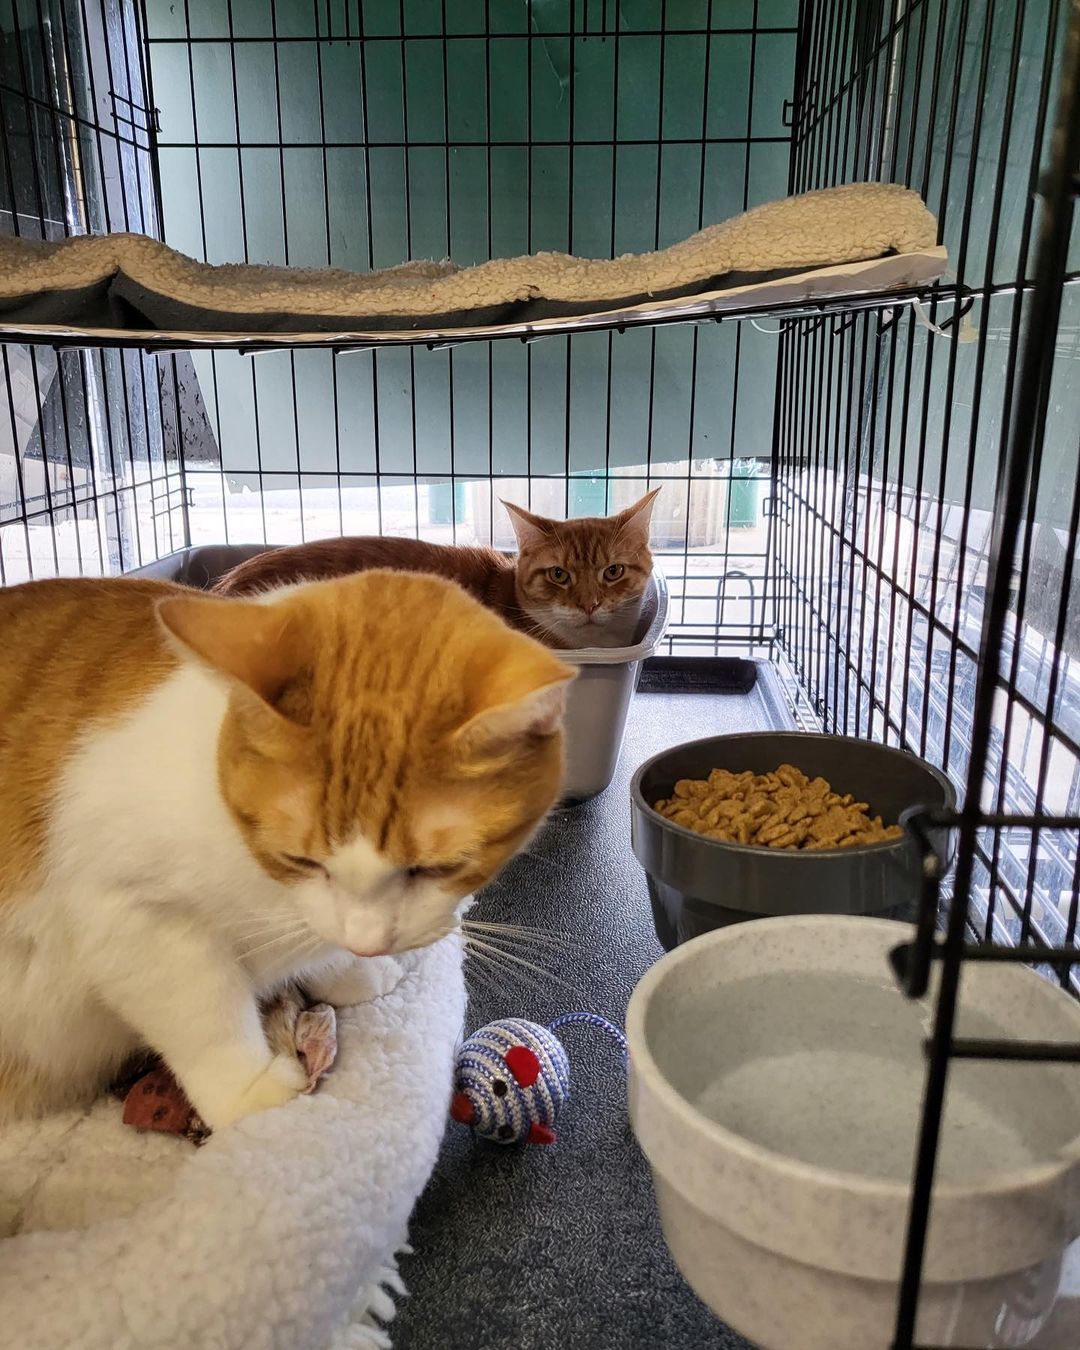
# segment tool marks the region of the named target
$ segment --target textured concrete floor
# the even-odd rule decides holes
[[[404,1263],[403,1274],[412,1292],[391,1328],[396,1350],[594,1350],[677,1347],[681,1350],[748,1350],[745,1342],[718,1322],[683,1283],[662,1240],[647,1166],[628,1128],[624,1077],[616,1049],[599,1033],[579,1026],[565,1031],[574,1091],[553,1147],[509,1150],[475,1141],[465,1127],[450,1127],[434,1177],[419,1203],[411,1231],[417,1254]],[[643,971],[663,953],[654,933],[644,877],[630,850],[628,783],[635,768],[650,755],[675,743],[707,735],[776,726],[770,707],[757,689],[747,695],[639,694],[634,702],[617,776],[604,795],[555,817],[544,833],[482,898],[475,917],[532,925],[571,940],[568,955],[532,957],[551,971],[549,977],[502,977],[500,990],[471,981],[470,1029],[500,1016],[523,1016],[542,1023],[567,1010],[584,1008],[622,1023],[630,993]]]

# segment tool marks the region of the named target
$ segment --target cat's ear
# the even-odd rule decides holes
[[[453,736],[454,743],[461,749],[487,751],[506,746],[529,736],[551,736],[562,726],[568,685],[578,672],[538,644],[526,640],[507,647],[503,641],[501,652],[474,652],[470,706],[465,719]]]
[[[616,528],[619,538],[642,548],[648,548],[652,512],[655,500],[662,489],[657,487],[646,494],[640,499],[611,518]]]
[[[519,550],[542,543],[552,536],[554,522],[534,514],[524,508],[504,500],[500,499],[508,514],[517,539]]]
[[[159,620],[172,642],[218,672],[234,679],[268,703],[272,703],[297,667],[297,646],[290,617],[277,606],[254,603],[248,601],[192,594],[171,596],[158,603],[157,611]]]

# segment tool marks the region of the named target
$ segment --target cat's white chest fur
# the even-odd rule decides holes
[[[77,1097],[80,1083],[96,1084],[117,1067],[145,1037],[202,1096],[200,1106],[221,1124],[256,1106],[287,1099],[303,1084],[299,1066],[276,1062],[267,1051],[253,997],[295,971],[294,943],[272,941],[291,922],[287,889],[259,868],[222,800],[217,781],[217,739],[228,701],[222,682],[192,664],[184,664],[129,715],[103,729],[92,729],[70,758],[57,786],[39,888],[8,911],[0,954],[0,1000],[11,1039]],[[305,948],[305,959],[317,965],[332,950],[324,945]],[[222,1053],[222,1026],[232,1031],[232,1045]],[[262,949],[242,963],[237,949]]]
[[[276,885],[254,861],[222,799],[218,785],[217,742],[228,701],[224,682],[192,664],[184,664],[139,707],[119,723],[93,732],[71,759],[59,787],[49,842],[49,864],[56,882],[65,885],[89,880],[142,888],[150,896],[203,898],[207,911],[231,894],[240,910],[248,891]]]

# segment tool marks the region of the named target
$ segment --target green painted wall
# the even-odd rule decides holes
[[[795,0],[670,0],[666,5],[630,0],[542,0],[364,1],[362,43],[357,6],[340,0],[213,0],[147,0],[155,100],[160,109],[162,190],[168,242],[201,258],[368,269],[414,257],[451,255],[461,263],[549,248],[598,256],[671,244],[699,227],[786,192],[789,147],[782,112],[793,82]],[[229,471],[448,475],[603,473],[608,468],[700,462],[769,453],[776,340],[751,328],[711,327],[467,347],[438,353],[325,354],[198,357],[200,380],[219,434]]]

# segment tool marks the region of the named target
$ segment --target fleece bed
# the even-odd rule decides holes
[[[199,1150],[180,1137],[137,1131],[121,1124],[121,1103],[103,1098],[90,1110],[5,1128],[0,1138],[0,1343],[24,1350],[378,1350],[391,1345],[387,1327],[402,1287],[396,1268],[411,1211],[434,1166],[447,1115],[455,1048],[463,1026],[465,1000],[460,939],[453,935],[412,958],[398,987],[370,1003],[338,1012],[338,1061],[313,1095],[246,1119],[214,1135]]]
[[[941,276],[947,265],[934,218],[916,192],[892,184],[850,184],[765,204],[660,251],[594,260],[551,252],[460,267],[449,261],[414,261],[371,273],[247,264],[212,265],[194,260],[149,237],[131,234],[80,236],[54,242],[0,238],[0,337],[69,340],[80,335],[98,342],[144,340],[147,345],[376,345],[541,335],[547,331],[696,319],[920,287]]]

